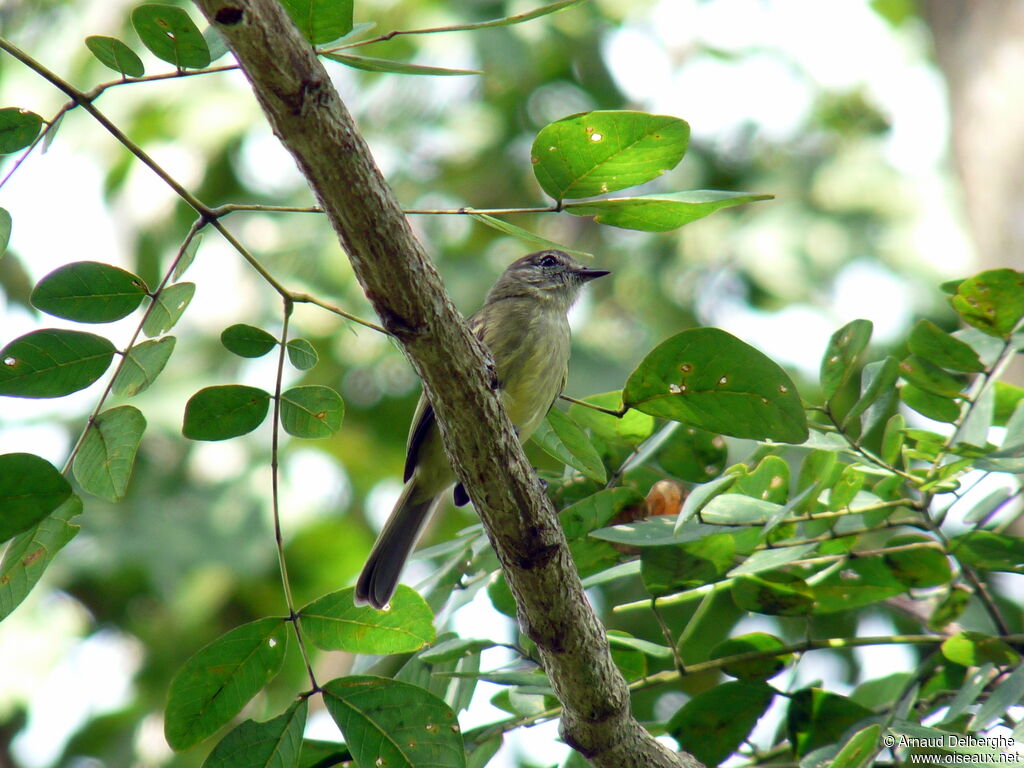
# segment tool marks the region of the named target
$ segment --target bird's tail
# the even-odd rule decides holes
[[[417,498],[417,484],[414,480],[407,485],[377,540],[357,581],[355,591],[355,605],[369,604],[379,610],[385,607],[396,590],[402,570],[437,502],[439,497]]]

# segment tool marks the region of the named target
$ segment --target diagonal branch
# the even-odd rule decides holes
[[[414,236],[398,204],[319,60],[275,0],[197,0],[198,5],[229,43],[277,136],[292,154],[337,233],[364,290],[388,331],[398,340],[420,376],[439,419],[447,452],[477,507],[517,599],[520,625],[537,645],[552,685],[563,705],[562,736],[597,766],[659,768],[700,766],[689,754],[676,755],[651,737],[630,714],[628,687],[611,660],[604,630],[587,601],[555,514],[542,492],[495,391],[488,356],[451,303],[430,260]]]

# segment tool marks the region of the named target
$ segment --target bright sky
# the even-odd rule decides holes
[[[614,78],[640,109],[685,116],[697,138],[726,143],[751,121],[769,139],[791,138],[811,107],[814,83],[844,90],[860,86],[886,113],[894,126],[885,141],[886,158],[904,175],[919,199],[915,243],[922,256],[941,251],[951,259],[936,267],[952,277],[969,269],[970,252],[952,206],[942,166],[949,136],[943,90],[938,74],[926,63],[924,39],[918,35],[897,35],[860,0],[659,0],[641,9],[610,37],[603,51]],[[0,658],[5,658],[0,714],[19,698],[32,702],[29,728],[14,742],[15,755],[29,768],[45,767],[61,751],[65,739],[91,714],[117,708],[128,699],[140,652],[134,639],[110,632],[93,633],[81,606],[57,593],[37,590],[0,629]],[[11,246],[23,255],[34,280],[69,260],[94,259],[128,266],[127,253],[101,197],[102,159],[83,154],[75,141],[62,134],[47,155],[34,155],[3,193],[1,204],[12,212],[15,224]],[[828,311],[798,303],[777,312],[756,311],[724,290],[710,292],[715,300],[699,308],[707,321],[741,335],[776,359],[813,375],[830,332],[857,316],[873,320],[880,343],[897,338],[907,327],[917,300],[899,275],[868,259],[852,261],[841,270]],[[29,449],[60,465],[69,449],[64,433],[46,423],[58,415],[80,414],[94,403],[91,390],[55,401],[0,399],[0,452]],[[238,261],[210,237],[188,277],[200,287],[184,323],[227,324],[244,320],[251,300]],[[293,453],[286,471],[285,504],[311,511],[349,492],[345,473],[314,451]],[[274,183],[295,184],[293,164],[267,132],[246,144],[247,175]],[[566,753],[553,724],[514,734],[493,767],[513,766],[516,753],[549,764]],[[117,213],[136,222],[166,216],[172,196],[151,174],[139,168],[129,177],[131,208]],[[456,628],[470,637],[509,624],[481,597],[455,615]],[[181,146],[160,146],[152,151],[173,173],[187,181],[197,176],[197,156]],[[249,97],[240,89],[238,101],[213,105],[204,126],[257,119]],[[156,763],[167,756],[158,721],[144,725],[137,740],[144,757]],[[486,701],[497,687],[483,684],[471,710],[462,717],[464,729],[498,716]],[[37,320],[9,306],[3,316],[4,341],[36,328]],[[799,667],[799,679],[835,678],[826,656],[811,654]],[[421,79],[417,84],[427,94],[457,102],[455,78]],[[204,466],[237,467],[230,443],[205,445]],[[386,484],[370,500],[378,519],[385,519],[398,489]],[[755,45],[766,52],[734,61],[692,51],[699,45],[738,54]],[[758,240],[747,245],[756,253],[771,252],[773,232],[767,226]],[[896,658],[894,651],[870,657],[872,675]],[[319,718],[310,725],[311,736],[335,733],[333,724]],[[126,339],[132,320],[114,326],[115,341]],[[767,740],[775,727],[768,717],[757,732]],[[754,629],[759,620],[751,616],[739,629]],[[244,289],[227,292],[214,289],[226,283]],[[257,362],[249,373],[256,379],[264,378]],[[887,633],[892,627],[876,626],[871,633]],[[47,317],[53,326],[75,325]],[[377,155],[388,165],[386,146]]]

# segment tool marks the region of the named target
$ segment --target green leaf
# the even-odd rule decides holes
[[[70,520],[82,512],[83,507],[81,499],[76,495],[71,495],[62,504],[32,527],[17,535],[9,544],[0,563],[0,621],[9,616],[31,591],[59,550],[65,546],[80,530],[78,526],[70,524]],[[0,456],[0,469],[5,466],[4,457]]]
[[[135,310],[141,303],[148,290],[143,280],[130,272],[108,264],[86,261],[68,264],[58,268],[43,278],[34,289],[31,296],[32,304],[39,309],[55,316],[85,323],[107,323],[123,318]]]
[[[873,326],[869,320],[858,319],[849,323],[834,333],[831,338],[821,363],[820,376],[824,399],[828,402],[851,376],[862,353],[866,349],[871,337]]]
[[[33,398],[56,398],[84,389],[97,380],[108,368],[115,352],[113,344],[106,339],[93,334],[68,330],[45,329],[31,332],[12,341],[0,351],[0,395]]]
[[[195,294],[195,283],[183,282],[166,287],[154,301],[154,305],[151,309],[143,325],[143,332],[150,338],[162,335],[171,329],[178,321]]]
[[[162,372],[175,348],[176,340],[174,336],[167,336],[157,340],[149,340],[133,346],[128,352],[113,382],[112,392],[119,397],[131,397],[147,389]]]
[[[476,22],[446,27],[444,31],[463,31],[519,24],[530,20],[570,8],[588,1],[586,0],[559,0],[539,7],[526,12],[496,19],[480,22]]]
[[[846,697],[815,688],[806,688],[796,692],[791,696],[787,714],[787,725],[790,741],[799,757],[816,749],[837,742],[851,726],[875,713]]]
[[[578,539],[605,525],[627,507],[643,504],[644,499],[638,492],[630,488],[619,487],[600,490],[567,507],[559,513],[559,518],[567,539]]]
[[[949,705],[946,713],[940,723],[945,724],[952,723],[962,716],[976,701],[981,692],[992,681],[995,664],[988,662],[981,665],[968,675],[964,676],[963,681]]]
[[[729,681],[698,693],[673,715],[665,727],[669,733],[701,762],[709,766],[718,765],[731,755],[747,737],[767,709],[776,693],[771,687],[762,683],[752,683],[740,681]]]
[[[690,427],[675,430],[657,451],[657,461],[660,466],[675,478],[696,483],[707,482],[720,475],[725,468],[728,454],[728,447],[721,435]],[[628,414],[640,414],[631,409]]]
[[[592,253],[576,250],[551,240],[526,229],[489,215],[480,213],[469,213],[473,219],[491,228],[504,234],[516,237],[544,248],[552,248],[589,259],[594,258]]]
[[[950,551],[958,559],[972,567],[986,570],[1024,573],[1024,539],[1014,536],[987,531],[972,531],[956,537],[950,541]]]
[[[302,737],[307,715],[308,699],[303,698],[294,702],[282,715],[265,722],[246,720],[226,735],[211,752],[203,764],[203,768],[292,768],[298,764],[302,743]]]
[[[876,723],[857,731],[846,743],[830,764],[830,768],[869,768],[879,748],[879,740],[882,727]]]
[[[317,363],[319,359],[318,354],[310,342],[302,338],[289,340],[286,346],[288,357],[292,365],[296,368],[304,371],[313,368]]]
[[[654,428],[655,420],[650,416],[635,410],[626,410],[621,418],[573,403],[569,409],[569,414],[577,424],[591,431],[594,436],[607,442],[622,443],[634,448],[652,435]],[[609,410],[623,411],[621,391],[616,391],[588,396],[583,401]]]
[[[220,337],[222,345],[229,351],[244,358],[257,358],[263,356],[272,350],[277,344],[276,338],[266,331],[257,327],[245,324],[235,324],[223,330]]]
[[[120,500],[126,493],[136,454],[146,426],[146,421],[142,413],[135,407],[126,405],[107,410],[97,416],[88,427],[74,463],[74,475],[85,491],[112,502]]]
[[[956,402],[950,399],[924,390],[912,384],[905,384],[900,390],[900,397],[907,406],[921,414],[936,421],[951,423],[956,422],[960,415],[960,407]]]
[[[649,195],[644,197],[615,198],[579,203],[569,203],[563,207],[566,212],[579,216],[594,216],[595,222],[621,228],[653,232],[663,232],[673,230],[725,208],[751,202],[773,199],[773,195],[758,195],[742,192],[732,192],[712,190],[691,191]]]
[[[0,109],[0,155],[13,153],[30,145],[37,137],[44,121],[40,116],[33,112],[14,107]]]
[[[6,253],[9,243],[10,237],[12,230],[12,218],[10,213],[5,209],[0,206],[0,259]]]
[[[544,451],[556,459],[577,470],[587,477],[603,485],[607,480],[605,468],[600,456],[580,427],[567,415],[556,408],[552,408],[545,419],[534,432],[533,439]]]
[[[893,394],[893,389],[899,374],[899,363],[893,356],[887,356],[884,360],[870,363],[863,367],[861,395],[844,417],[844,428],[847,429],[867,411],[871,410],[867,421],[862,424],[861,434],[865,433],[875,425],[875,409],[871,407],[877,403],[879,413],[886,413],[886,405]]]
[[[780,508],[780,504],[731,492],[727,492],[711,498],[697,515],[700,521],[713,524],[729,524],[748,525],[766,523]]]
[[[33,527],[41,520],[53,512],[71,497],[72,491],[70,484],[52,464],[38,456],[27,453],[0,454],[0,543]]]
[[[471,70],[448,68],[414,64],[406,62],[337,53],[323,53],[324,57],[346,66],[364,71],[412,75],[455,76],[484,74],[479,70]]]
[[[340,729],[356,763],[361,766],[386,766],[390,768],[419,768],[424,765],[433,768],[466,768],[462,736],[454,712],[441,700],[418,686],[381,677],[367,676],[351,676],[330,681],[324,686],[323,697],[328,711]]]
[[[421,660],[430,664],[443,664],[448,662],[457,661],[467,656],[478,654],[483,650],[494,647],[499,644],[491,640],[454,637],[429,647],[418,655]]]
[[[690,133],[688,124],[679,118],[631,111],[596,111],[571,116],[547,125],[538,133],[531,150],[531,161],[538,181],[545,192],[558,201],[605,194],[644,183],[657,177],[664,171],[675,167],[686,152]]]
[[[745,438],[802,444],[808,437],[807,423],[800,398],[791,379],[779,366],[754,348],[725,332],[715,328],[699,328],[682,332],[657,346],[630,375],[623,393],[625,405],[652,415],[684,422],[710,431]]]
[[[165,736],[169,745],[176,750],[187,749],[208,737],[233,718],[251,698],[276,676],[283,662],[286,648],[288,624],[280,618],[264,618],[237,627],[205,646],[186,662],[171,681],[165,713]]]
[[[653,596],[662,596],[697,587],[719,580],[732,566],[736,548],[735,539],[727,533],[704,537],[698,541],[679,545],[646,547],[641,550],[641,573],[645,587]]]
[[[321,385],[305,385],[292,388],[281,394],[281,424],[289,434],[302,438],[322,438],[331,436],[339,430],[344,416],[345,408],[342,398],[334,389]]]
[[[186,405],[182,430],[184,436],[190,439],[215,441],[227,439],[245,434],[257,428],[265,419],[269,406],[270,394],[261,389],[239,385],[223,385],[204,388],[191,397]]]
[[[928,619],[928,628],[936,632],[940,632],[950,624],[960,618],[970,601],[972,595],[969,590],[961,586],[953,586],[946,595],[932,612]]]
[[[883,557],[884,562],[897,580],[911,588],[921,588],[938,586],[949,583],[952,578],[950,566],[946,556],[931,538],[918,534],[905,534],[892,537],[886,542],[886,547],[894,547],[918,543],[922,545],[913,549],[886,553]]]
[[[297,768],[329,768],[333,766],[344,766],[351,763],[352,757],[346,745],[336,741],[328,741],[305,738],[302,742],[301,754]]]
[[[949,299],[952,306],[965,322],[991,336],[1007,339],[1024,315],[1024,273],[1011,269],[997,269],[983,272],[960,282],[956,294]]]
[[[342,650],[352,653],[379,654],[407,653],[418,650],[435,640],[436,633],[433,623],[434,616],[428,605],[416,591],[405,585],[399,585],[387,611],[380,611],[368,606],[355,606],[354,601],[354,588],[350,587],[325,595],[302,608],[300,612],[304,632],[313,643],[324,650]]]
[[[154,55],[180,69],[199,69],[209,66],[211,59],[209,48],[201,32],[186,11],[176,6],[161,4],[146,4],[136,7],[131,14],[132,24],[143,43]]]
[[[620,631],[608,631],[608,641],[610,646],[634,650],[652,658],[664,660],[671,660],[673,656],[673,648],[630,636]]]
[[[211,25],[206,27],[202,30],[203,37],[207,44],[210,54],[210,59],[211,63],[216,61],[228,53],[230,50],[225,40],[216,27]],[[178,275],[173,278],[176,279],[181,275]]]
[[[677,528],[675,519],[669,516],[659,516],[637,522],[622,524],[591,531],[590,536],[594,538],[637,547],[664,546],[694,541],[715,534],[740,530],[732,526],[709,525],[688,521]]]
[[[782,566],[805,557],[814,551],[819,546],[815,543],[806,543],[792,546],[780,546],[756,551],[742,563],[729,571],[728,576],[736,576],[774,570]]]
[[[696,487],[691,491],[685,500],[674,524],[674,529],[677,530],[682,527],[684,523],[699,513],[712,499],[728,490],[735,481],[735,475],[723,475],[714,480]]]
[[[1015,665],[1020,662],[1020,657],[1009,645],[999,638],[985,635],[978,632],[969,631],[957,634],[945,640],[941,645],[942,654],[948,660],[966,667],[977,666],[990,662],[998,666]]]
[[[829,491],[828,506],[829,510],[838,511],[849,507],[863,487],[866,479],[864,473],[858,468],[848,464],[843,470],[839,478]]]
[[[881,455],[884,461],[890,464],[895,464],[899,459],[905,438],[906,421],[902,414],[894,414],[888,421],[884,430],[881,445]]]
[[[761,632],[754,632],[727,639],[714,646],[710,652],[709,659],[714,660],[750,653],[764,653],[779,649],[780,655],[731,662],[722,668],[725,673],[741,680],[752,682],[766,681],[786,668],[793,660],[793,653],[781,653],[784,646],[781,640],[773,635]]]
[[[185,247],[181,257],[178,261],[172,273],[172,280],[177,281],[193,262],[203,238],[202,233],[196,233]]]
[[[778,456],[769,455],[764,457],[752,471],[744,467],[738,474],[729,494],[742,494],[758,500],[776,504],[784,504],[789,497],[790,472],[788,463]]]
[[[953,397],[960,393],[964,385],[964,381],[948,373],[938,366],[922,358],[912,355],[899,362],[899,374],[906,381],[925,391],[945,397]]]
[[[969,345],[947,333],[934,323],[926,319],[922,319],[914,327],[909,337],[908,345],[912,353],[946,369],[970,373],[983,371],[984,367],[977,354]]]
[[[994,401],[993,424],[997,426],[1007,426],[1011,417],[1024,400],[1024,388],[1001,381],[995,381],[993,386],[994,392]]]
[[[882,601],[888,598],[906,591],[906,586],[896,579],[880,557],[852,559],[841,572],[834,573],[814,586],[815,613],[830,613],[850,610]]]
[[[86,37],[85,43],[89,50],[102,64],[126,77],[142,77],[144,73],[144,66],[140,58],[124,43],[118,39],[111,37],[95,35]]]
[[[997,685],[972,718],[967,729],[972,732],[989,728],[1006,713],[1009,708],[1018,704],[1024,697],[1024,666],[1020,666]]]
[[[315,45],[333,41],[351,31],[353,27],[353,0],[281,0],[286,10],[307,41]]]
[[[748,574],[737,577],[732,583],[731,591],[735,603],[742,610],[771,615],[792,616],[809,614],[813,607],[814,595],[811,589],[803,579],[784,571],[773,571],[759,574]]]

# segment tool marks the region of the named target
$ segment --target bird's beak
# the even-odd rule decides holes
[[[609,270],[592,269],[590,268],[584,267],[575,270],[575,273],[582,283],[605,276],[611,273]]]

